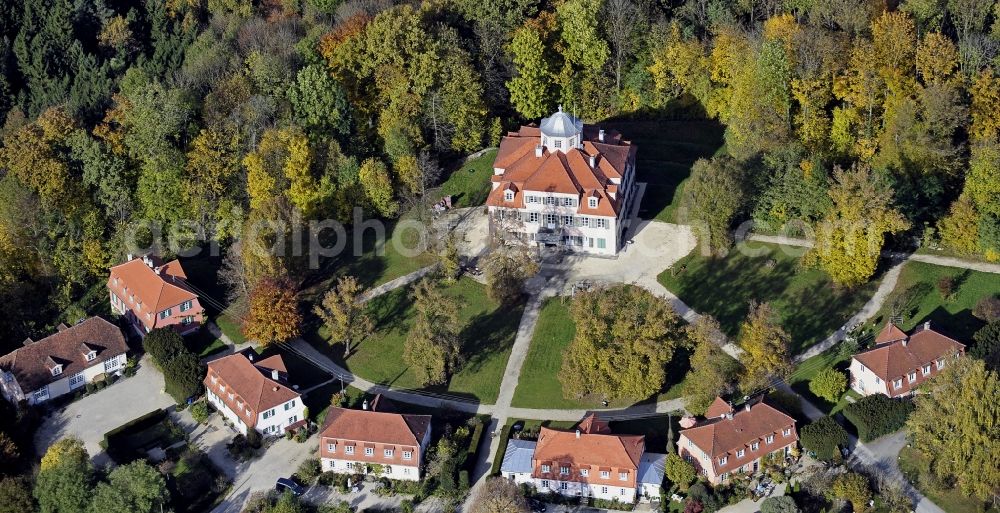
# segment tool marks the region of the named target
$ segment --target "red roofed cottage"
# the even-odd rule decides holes
[[[782,457],[788,456],[798,440],[794,419],[763,402],[752,404],[748,403],[737,411],[719,397],[705,413],[706,420],[690,428],[680,431],[677,446],[679,455],[694,464],[700,474],[705,475],[713,485],[725,482],[732,472],[756,472],[762,467],[761,459],[772,454]]]
[[[111,268],[107,286],[109,290],[112,309],[127,318],[141,337],[155,328],[171,327],[183,335],[196,331],[203,320],[203,310],[196,295],[187,284],[187,278],[178,260],[162,263],[155,257],[149,256],[133,259],[130,254],[127,262]]]
[[[888,323],[875,339],[876,347],[854,355],[850,366],[851,388],[863,395],[870,395],[880,393],[890,397],[898,397],[912,395],[918,386],[944,369],[949,358],[963,355],[965,351],[964,345],[932,329],[927,321],[922,327],[908,336],[892,323]]]
[[[345,474],[366,474],[379,467],[381,476],[399,480],[419,480],[425,452],[430,442],[431,430],[431,417],[427,415],[399,414],[395,412],[395,406],[379,394],[370,405],[366,400],[363,410],[330,407],[320,434],[320,456],[323,471],[327,471]]]
[[[503,138],[493,167],[492,190],[487,199],[491,233],[502,230],[521,240],[532,244],[558,246],[593,254],[615,255],[622,246],[634,192],[636,146],[625,140],[616,132],[608,132],[596,126],[586,126],[578,119],[559,109],[555,114],[542,120],[539,127],[523,126],[516,132],[509,133]]]
[[[237,353],[209,362],[204,384],[209,402],[244,435],[252,428],[264,435],[277,436],[283,435],[285,430],[292,430],[306,424],[305,407],[298,392],[287,385],[287,369],[280,355],[275,355],[255,363],[256,355],[251,351],[246,353]]]

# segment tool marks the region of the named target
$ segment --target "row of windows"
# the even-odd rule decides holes
[[[558,489],[562,491],[566,491],[569,487],[569,483],[565,482],[558,482]],[[551,489],[550,482],[547,480],[542,480],[541,485],[542,489]],[[601,486],[599,489],[601,494],[606,495],[609,493],[609,486]],[[628,490],[627,488],[619,488],[619,496],[625,496]]]
[[[559,466],[559,475],[570,475],[570,467]],[[604,479],[610,479],[610,471],[600,471],[600,477]],[[551,473],[551,466],[543,464],[541,468],[542,473]],[[619,480],[624,481],[628,479],[628,472],[619,472]],[[580,475],[583,477],[589,477],[589,469],[580,469]]]
[[[366,463],[354,462],[345,462],[344,467],[347,470],[351,471],[366,472]],[[392,474],[392,467],[387,465],[383,467],[383,474]],[[411,467],[404,466],[402,471],[404,475],[411,475]],[[330,461],[330,469],[338,469],[337,461]]]
[[[770,434],[765,437],[765,442],[768,446],[774,442],[774,434]],[[750,449],[753,453],[759,449],[759,442],[755,441],[751,443]],[[736,457],[739,459],[745,457],[745,449],[741,449],[737,450]],[[728,456],[722,456],[719,460],[719,465],[725,465],[728,461]],[[782,435],[786,437],[791,435],[791,428],[786,428],[782,431]],[[689,439],[689,446],[691,443]]]
[[[537,212],[522,212],[521,218],[524,222],[537,223],[542,220],[546,226],[559,227],[589,227],[607,229],[610,225],[610,220],[605,218],[582,216],[576,216],[549,214],[541,214]]]
[[[181,312],[185,312],[191,309],[193,305],[193,301],[189,300],[182,303],[179,308]],[[159,313],[159,317],[161,320],[170,317],[172,314],[172,308],[167,308]]]
[[[355,454],[355,445],[344,445],[344,453],[347,455],[351,455]],[[383,457],[387,459],[393,458],[395,453],[394,449],[383,449]],[[404,450],[402,453],[402,460],[412,460],[413,452],[409,450]],[[365,447],[364,452],[365,456],[374,456],[375,450],[373,447]],[[332,453],[336,453],[336,448],[337,444],[331,443],[327,443],[327,452]]]

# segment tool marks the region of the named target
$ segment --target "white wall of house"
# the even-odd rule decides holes
[[[501,472],[501,476],[505,478],[511,480],[518,485],[523,484],[534,484],[533,478],[530,473]]]
[[[246,435],[247,433],[247,426],[242,418],[237,413],[232,411],[210,388],[206,392],[207,399],[213,406],[218,411],[232,424],[239,433]]]
[[[100,363],[90,366],[79,372],[72,375],[64,374],[57,380],[45,386],[35,390],[20,394],[20,386],[12,387],[10,383],[5,383],[4,392],[4,397],[15,402],[26,399],[29,405],[33,405],[62,396],[78,389],[106,374],[112,373],[124,368],[127,361],[126,353],[121,353]],[[8,391],[12,392],[13,400]]]
[[[283,436],[285,428],[305,418],[304,404],[300,397],[295,398],[283,404],[259,413],[256,424],[256,429],[264,435],[275,436]]]
[[[640,483],[638,492],[640,497],[640,500],[647,501],[651,498],[660,498],[661,486],[657,485],[644,483]]]
[[[851,386],[855,391],[864,396],[880,393],[889,396],[886,383],[869,369],[856,359],[852,359],[851,364],[849,369],[851,377]]]
[[[538,491],[543,493],[550,491],[573,497],[580,496],[587,496],[595,498],[610,500],[617,500],[623,503],[633,503],[636,499],[636,488],[596,484],[589,484],[570,481],[545,480],[533,478],[532,481]]]
[[[321,463],[323,471],[327,471],[344,474],[362,474],[366,473],[368,463],[330,458],[322,458]],[[381,476],[396,480],[418,481],[420,477],[419,467],[414,465],[404,465],[396,464],[390,465],[384,464],[382,467],[383,471]]]

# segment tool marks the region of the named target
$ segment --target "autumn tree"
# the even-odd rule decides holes
[[[944,371],[929,381],[915,399],[916,408],[907,421],[908,430],[912,437],[914,447],[929,460],[931,472],[940,479],[955,483],[964,494],[986,500],[993,496],[1000,487],[1000,472],[993,457],[1000,449],[1000,428],[995,421],[1000,415],[1000,407],[994,399],[1000,395],[1000,379],[995,371],[988,370],[984,362],[973,358],[948,359]]]
[[[723,256],[732,244],[731,226],[737,215],[744,207],[747,202],[745,171],[739,163],[733,159],[724,157],[710,160],[700,159],[693,165],[691,176],[685,186],[681,202],[684,222],[703,228],[699,234],[703,250],[717,256]]]
[[[815,395],[832,403],[836,403],[844,393],[847,387],[847,377],[841,372],[832,368],[826,368],[817,373],[809,382],[809,390]]]
[[[250,291],[248,311],[243,321],[243,333],[248,339],[253,340],[264,347],[274,343],[284,342],[299,336],[302,321],[294,288],[288,279],[264,278]]]
[[[487,292],[490,298],[501,303],[510,303],[518,299],[523,292],[525,282],[537,273],[539,268],[537,263],[532,259],[527,247],[521,245],[505,244],[499,244],[486,258],[483,264],[487,282]]]
[[[645,399],[659,391],[667,380],[665,365],[670,360],[676,347],[683,343],[683,335],[679,317],[667,301],[639,287],[628,285],[614,285],[577,293],[573,299],[571,311],[576,327],[574,339],[564,353],[559,378],[565,397],[570,398],[592,395],[609,399],[625,398],[635,400]]]
[[[353,345],[370,333],[373,327],[373,322],[366,312],[364,304],[359,300],[362,293],[362,287],[356,278],[352,276],[343,276],[338,278],[336,286],[327,291],[323,297],[321,304],[314,307],[314,312],[324,323],[329,332],[331,342],[335,343],[340,342],[344,344],[344,352],[345,358],[350,355]]]
[[[910,224],[892,205],[893,192],[884,179],[872,173],[870,167],[857,165],[846,171],[838,167],[834,169],[834,182],[828,192],[833,205],[816,228],[816,239],[814,247],[806,256],[804,261],[816,265],[828,273],[837,285],[852,287],[862,284],[874,274],[884,242],[885,235],[899,232],[908,228]]]
[[[777,313],[769,303],[753,301],[750,305],[749,313],[740,328],[739,345],[743,352],[741,359],[744,368],[739,380],[741,390],[748,392],[758,390],[767,386],[772,378],[784,378],[791,372],[792,368],[789,352],[790,337],[780,325]]]
[[[36,511],[35,504],[32,495],[30,486],[26,479],[22,477],[7,477],[0,479],[0,513],[22,513]]]
[[[458,250],[455,236],[451,233],[445,238],[444,247],[439,259],[441,268],[441,275],[446,282],[453,283],[457,280],[460,270],[460,263]]]
[[[514,36],[507,49],[511,55],[516,74],[506,84],[510,94],[510,100],[514,108],[523,116],[530,119],[539,118],[552,112],[552,80],[553,72],[546,54],[545,42],[540,28],[534,24],[527,24],[514,32]]]
[[[89,455],[83,445],[82,441],[76,438],[63,438],[54,443],[43,456],[34,489],[34,496],[42,513],[77,513],[85,511],[90,498],[94,472]]]
[[[739,363],[721,349],[726,340],[718,322],[710,316],[704,315],[696,322],[687,326],[686,331],[689,342],[695,348],[690,360],[691,368],[685,380],[684,389],[688,397],[687,410],[695,414],[702,414],[716,397],[723,395],[731,389],[734,378],[739,369]]]
[[[850,502],[855,513],[862,513],[867,510],[869,501],[871,500],[872,494],[870,486],[866,477],[860,474],[852,472],[848,472],[838,476],[834,479],[830,493],[835,497]]]
[[[471,513],[528,513],[529,509],[526,501],[517,485],[507,479],[500,477],[492,477],[487,479],[479,490],[471,506]]]
[[[405,341],[403,359],[412,370],[421,386],[444,383],[457,368],[461,361],[461,341],[459,337],[461,326],[458,316],[458,306],[453,298],[444,295],[431,280],[423,279],[415,287],[413,293],[413,305],[416,312],[414,322]]]
[[[393,186],[387,168],[379,159],[368,159],[362,163],[359,173],[360,183],[369,204],[375,212],[384,217],[393,217],[400,207],[394,198]]]
[[[666,458],[664,469],[664,474],[670,482],[678,486],[681,492],[686,492],[690,484],[697,479],[697,472],[693,465],[677,454],[671,452]]]

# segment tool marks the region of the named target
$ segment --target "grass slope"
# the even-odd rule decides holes
[[[747,314],[750,300],[769,301],[779,314],[782,325],[792,338],[792,354],[798,353],[823,339],[842,325],[870,298],[877,286],[874,281],[857,289],[848,291],[835,289],[827,275],[820,270],[800,268],[798,253],[784,251],[777,245],[751,242],[735,248],[724,258],[706,257],[695,251],[658,276],[658,281],[698,312],[714,316],[728,335],[734,337],[738,334],[739,326]]]
[[[912,261],[905,264],[895,288],[889,296],[881,309],[872,320],[873,327],[877,329],[896,314],[901,318],[900,327],[907,332],[926,320],[931,321],[932,326],[961,341],[968,342],[976,331],[984,325],[983,321],[972,316],[972,310],[981,298],[1000,294],[1000,275],[940,266]],[[954,294],[948,299],[943,298],[937,288],[938,280],[944,277],[951,277],[956,285]]]
[[[458,169],[452,172],[441,185],[440,196],[453,195],[453,205],[457,207],[470,207],[484,204],[491,188],[490,178],[493,173],[493,163],[497,154],[497,150],[493,149],[474,159],[468,161]]]
[[[446,385],[430,387],[426,390],[464,396],[486,403],[495,402],[524,305],[502,307],[497,303],[487,298],[484,286],[468,278],[463,278],[452,285],[443,285],[445,294],[456,299],[460,306],[459,315],[464,327],[461,333],[465,362]],[[404,287],[375,298],[368,303],[368,312],[376,326],[373,333],[358,345],[354,353],[344,362],[341,344],[330,346],[325,327],[321,327],[311,338],[315,346],[359,376],[371,381],[399,388],[420,389],[419,385],[402,358],[406,336],[415,317],[410,287]]]
[[[522,369],[512,402],[513,407],[535,408],[580,409],[603,407],[600,397],[586,397],[579,399],[568,399],[564,397],[558,375],[562,365],[563,353],[572,341],[575,334],[575,325],[570,312],[570,300],[556,297],[547,299],[540,311],[530,348]],[[675,357],[669,370],[667,388],[655,397],[656,401],[677,398],[682,394],[682,380],[688,369],[688,355],[682,351],[675,351]],[[617,400],[610,403],[610,407],[623,407],[632,405],[633,401]]]
[[[723,152],[723,126],[712,120],[663,120],[659,121],[617,121],[602,123],[608,127],[618,130],[626,140],[630,140],[638,146],[636,168],[637,180],[648,183],[640,209],[640,216],[647,219],[654,219],[666,222],[676,222],[676,211],[683,188],[684,183],[690,174],[692,165],[700,158],[708,158]]]

